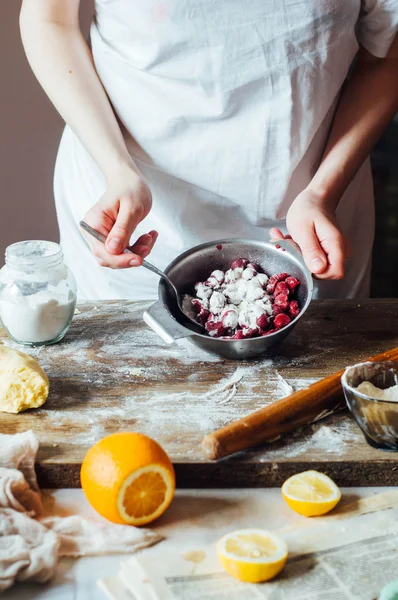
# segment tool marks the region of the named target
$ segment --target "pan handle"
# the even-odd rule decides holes
[[[144,312],[143,317],[144,320],[147,325],[168,344],[173,344],[175,340],[190,337],[195,334],[194,332],[180,324],[168,313],[160,301],[155,302],[148,310]]]

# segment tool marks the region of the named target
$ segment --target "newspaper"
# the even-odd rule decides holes
[[[320,525],[314,525],[315,519],[310,520],[309,527],[298,527],[281,533],[289,546],[289,558],[283,571],[275,580],[258,585],[241,583],[228,575],[220,566],[213,545],[204,547],[179,555],[172,555],[170,550],[158,554],[155,558],[147,554],[127,560],[116,577],[100,580],[99,585],[111,600],[376,600],[385,584],[398,577],[398,508],[390,509],[344,519],[323,518]]]

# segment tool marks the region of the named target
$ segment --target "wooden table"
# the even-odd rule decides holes
[[[398,300],[359,301],[330,301],[314,302],[291,336],[282,344],[275,355],[249,361],[226,361],[205,353],[185,339],[168,347],[142,322],[142,312],[149,304],[126,301],[81,304],[65,341],[55,346],[24,350],[37,357],[50,378],[52,390],[43,408],[16,415],[0,414],[0,432],[11,433],[32,429],[41,441],[36,470],[42,487],[78,487],[80,464],[87,449],[100,438],[115,431],[134,430],[148,434],[163,445],[175,464],[178,487],[265,487],[279,485],[293,473],[312,468],[328,473],[340,485],[398,485],[398,455],[377,450],[368,446],[347,410],[299,430],[261,448],[214,463],[204,459],[199,444],[206,433],[288,394],[290,385],[297,390],[305,387],[317,379],[370,356],[398,345]],[[0,332],[0,340],[13,347],[17,347]]]

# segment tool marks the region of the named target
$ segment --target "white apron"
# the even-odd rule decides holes
[[[318,166],[342,85],[358,47],[358,38],[374,55],[385,56],[397,25],[396,0],[378,1],[383,18],[374,13],[374,1],[352,0],[96,0],[96,15],[91,30],[91,42],[96,68],[123,128],[129,149],[153,192],[153,208],[134,236],[155,228],[161,234],[149,260],[162,268],[184,250],[202,242],[224,237],[267,238],[271,226],[283,227],[288,208],[298,193],[309,183]],[[116,271],[99,267],[79,232],[78,222],[104,192],[104,177],[72,131],[67,127],[62,138],[55,171],[55,197],[65,259],[76,275],[80,299],[156,298],[158,278],[142,268]],[[345,298],[367,296],[374,229],[374,209],[369,161],[365,162],[337,207],[340,227],[349,238],[353,249],[344,281],[317,283],[316,297]]]

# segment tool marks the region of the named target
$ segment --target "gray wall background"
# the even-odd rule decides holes
[[[0,33],[0,191],[1,195],[0,228],[0,267],[4,262],[4,251],[8,244],[25,239],[45,239],[58,241],[58,231],[53,199],[53,171],[56,154],[63,126],[62,120],[54,109],[37,82],[27,62],[20,38],[18,21],[21,1],[15,0],[1,0]],[[92,2],[88,0],[81,0],[81,17],[83,30],[87,33],[92,11]]]

